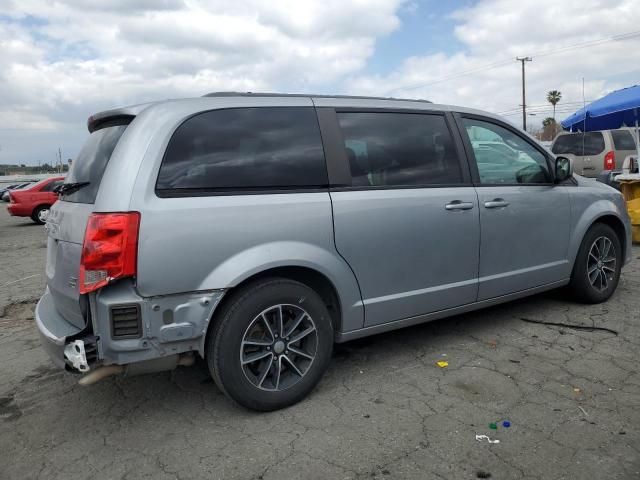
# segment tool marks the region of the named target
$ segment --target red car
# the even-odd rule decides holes
[[[52,177],[38,182],[23,189],[9,191],[10,201],[8,208],[9,214],[13,216],[18,216],[29,217],[36,223],[41,224],[45,223],[51,206],[58,200],[58,194],[53,190],[57,187],[63,184],[64,177]]]

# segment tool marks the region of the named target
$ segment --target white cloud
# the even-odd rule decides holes
[[[509,113],[511,121],[520,122],[517,110],[520,101],[520,68],[514,57],[531,54],[535,60],[527,65],[527,102],[538,115],[530,120],[537,123],[550,113],[543,94],[557,88],[565,94],[557,118],[581,100],[581,83],[584,76],[587,99],[593,99],[613,89],[635,83],[640,59],[640,37],[540,57],[537,53],[640,29],[640,11],[635,0],[479,0],[472,6],[453,13],[454,35],[462,48],[428,55],[404,58],[397,69],[381,76],[365,73],[377,41],[400,27],[399,16],[415,15],[428,6],[412,0],[236,0],[5,0],[0,2],[0,85],[0,162],[38,162],[62,145],[64,156],[74,156],[86,134],[85,121],[91,113],[114,106],[170,97],[195,96],[214,90],[321,92],[385,95],[419,98]],[[482,67],[502,60],[507,64],[490,70]],[[475,69],[474,75],[459,75]]]
[[[5,7],[0,6],[0,14],[12,20],[0,22],[0,80],[0,106],[11,114],[11,126],[0,126],[0,144],[16,141],[16,135],[8,132],[33,130],[35,136],[43,129],[60,131],[60,140],[72,156],[78,148],[80,134],[73,130],[84,129],[85,120],[91,113],[117,105],[170,97],[195,96],[218,90],[262,91],[267,90],[302,91],[321,90],[362,69],[373,52],[376,38],[391,32],[400,25],[396,12],[402,0],[319,0],[314,2],[287,0],[268,2],[253,0],[231,2],[220,0],[131,0],[103,1],[81,0],[16,0]],[[40,145],[24,144],[24,151],[18,160],[35,162]],[[0,163],[16,161],[9,155],[21,150],[12,145],[0,151]]]
[[[454,30],[456,38],[466,46],[463,52],[448,55],[443,53],[407,58],[397,70],[383,76],[357,75],[349,79],[347,90],[353,93],[425,98],[441,103],[464,105],[509,114],[507,118],[518,125],[522,122],[518,107],[521,103],[521,68],[515,57],[533,55],[533,61],[526,64],[527,101],[537,118],[529,118],[529,124],[539,124],[544,117],[551,116],[551,108],[546,102],[545,93],[553,89],[563,91],[563,101],[558,106],[558,120],[567,117],[569,109],[576,110],[582,98],[582,78],[585,77],[585,98],[593,100],[614,89],[637,83],[637,66],[640,61],[640,35],[624,41],[602,43],[549,55],[535,55],[640,29],[640,10],[636,0],[542,0],[514,2],[510,0],[484,0],[471,7],[455,12],[452,16],[458,23]],[[494,68],[482,68],[496,63],[504,64]]]

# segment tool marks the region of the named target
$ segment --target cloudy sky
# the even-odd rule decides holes
[[[519,125],[520,65],[514,57],[529,55],[534,60],[527,64],[527,102],[531,107],[530,123],[537,124],[552,112],[545,100],[545,92],[554,88],[564,93],[556,115],[560,120],[576,109],[582,100],[582,77],[587,101],[621,87],[640,83],[640,10],[637,0],[332,0],[59,0],[0,0],[0,163],[25,163],[52,162],[59,146],[65,158],[73,158],[86,137],[86,117],[102,109],[157,99],[200,95],[212,91],[229,90],[331,93],[424,98],[440,103],[465,105],[500,113]]]

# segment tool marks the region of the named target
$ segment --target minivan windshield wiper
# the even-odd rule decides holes
[[[61,185],[55,189],[56,192],[63,195],[72,193],[90,184],[90,182],[82,182],[66,183]]]

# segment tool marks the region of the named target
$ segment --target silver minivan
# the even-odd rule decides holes
[[[596,178],[604,171],[620,170],[626,157],[637,153],[634,133],[629,129],[622,129],[597,131],[589,132],[562,132],[555,138],[551,149],[554,154],[567,157],[573,160],[575,172],[587,177]]]
[[[199,98],[165,101],[109,110],[88,118],[89,138],[74,163],[48,218],[47,287],[36,308],[36,321],[45,348],[58,366],[84,374],[80,382],[87,385],[113,374],[127,375],[172,369],[203,357],[220,389],[239,404],[255,410],[275,410],[299,401],[317,384],[330,362],[333,344],[449,316],[567,285],[575,297],[586,302],[605,302],[617,288],[621,267],[630,259],[630,224],[622,197],[616,190],[573,174],[570,159],[553,157],[532,138],[496,116],[478,111],[417,101],[356,97],[218,93]]]

